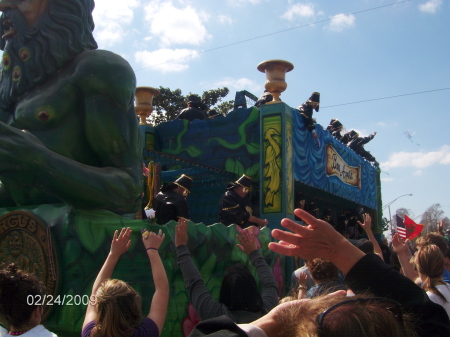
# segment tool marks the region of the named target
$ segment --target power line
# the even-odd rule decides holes
[[[333,107],[348,105],[362,103],[366,102],[382,100],[400,97],[414,95],[427,93],[440,91],[449,90],[450,86],[446,88],[436,89],[425,91],[410,93],[383,97],[358,101],[333,105],[326,106],[320,107],[321,109]]]
[[[297,29],[306,27],[331,21],[334,18],[342,16],[355,15],[375,10],[386,7],[388,7],[411,1],[412,0],[405,0],[393,3],[379,6],[346,14],[340,14],[328,19],[321,20],[311,23],[296,26],[282,30],[258,36],[243,40],[228,44],[213,48],[198,52],[185,56],[168,60],[167,61],[145,67],[134,70],[135,72],[158,66],[164,64],[183,59],[196,56],[210,52],[248,42],[274,35],[279,34]]]

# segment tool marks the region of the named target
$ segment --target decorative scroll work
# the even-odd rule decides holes
[[[263,211],[266,213],[277,213],[282,211],[282,193],[281,188],[282,170],[282,152],[281,139],[282,135],[281,126],[281,116],[275,116],[266,116],[263,120],[263,145],[264,149],[263,158],[263,180],[262,184],[263,188]]]
[[[327,176],[336,176],[343,182],[350,185],[357,187],[361,190],[361,166],[355,167],[349,166],[339,155],[331,145],[332,144],[326,144],[326,172]]]

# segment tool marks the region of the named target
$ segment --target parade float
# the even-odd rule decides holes
[[[269,226],[261,230],[255,227],[253,231],[263,255],[276,276],[281,296],[289,290],[290,274],[298,262],[275,254],[266,247],[271,240],[270,229],[279,228],[281,218],[295,219],[294,208],[315,205],[311,212],[319,217],[325,214],[338,223],[338,217],[343,213],[361,208],[370,213],[378,227],[380,215],[379,171],[329,134],[323,127],[317,127],[320,144],[319,148],[305,127],[299,112],[279,100],[259,107],[237,107],[225,116],[206,120],[173,120],[154,127],[141,123],[140,128],[145,140],[142,160],[153,171],[151,191],[156,192],[161,183],[173,181],[183,173],[193,178],[193,185],[188,201],[191,217],[189,229],[189,248],[212,296],[218,297],[223,271],[232,264],[240,262],[249,266],[255,276],[256,274],[247,257],[236,245],[236,229],[217,223],[218,203],[226,185],[244,173],[253,178],[252,200],[260,216],[269,220]],[[53,301],[46,300],[47,318],[45,324],[50,330],[65,336],[78,336],[93,282],[107,254],[114,231],[122,227],[133,228],[132,246],[119,262],[113,277],[128,281],[143,297],[143,310],[147,310],[154,289],[147,257],[139,236],[142,227],[152,230],[163,229],[167,236],[160,250],[171,288],[168,315],[162,336],[186,335],[199,320],[190,304],[181,273],[177,265],[173,237],[176,223],[172,221],[164,226],[155,225],[152,220],[142,220],[105,210],[88,210],[63,203],[0,208],[0,252],[2,261],[17,262],[21,268],[36,273],[44,282]],[[137,103],[136,112],[141,112]]]
[[[113,276],[128,282],[142,295],[142,311],[147,312],[154,289],[148,260],[140,238],[141,229],[162,230],[167,235],[160,252],[170,283],[170,298],[167,318],[162,336],[186,336],[198,320],[185,289],[182,275],[177,265],[173,240],[176,222],[161,226],[148,219],[139,219],[143,191],[150,197],[163,182],[172,182],[183,173],[194,179],[188,202],[191,216],[188,247],[209,291],[218,298],[223,271],[232,264],[243,263],[257,276],[247,257],[236,245],[236,228],[217,223],[219,201],[226,185],[244,173],[253,178],[252,199],[256,213],[270,221],[264,229],[251,228],[262,254],[275,275],[281,297],[289,290],[290,276],[296,262],[268,250],[272,229],[279,228],[281,218],[295,219],[294,208],[301,207],[329,221],[350,238],[358,238],[354,231],[348,230],[355,213],[368,212],[379,231],[381,200],[379,170],[335,139],[318,124],[319,147],[306,129],[299,112],[280,100],[280,95],[286,88],[285,73],[294,67],[288,62],[277,60],[263,62],[257,68],[267,75],[266,88],[275,99],[259,108],[240,100],[226,116],[203,120],[173,120],[153,127],[145,124],[145,117],[151,110],[151,97],[158,93],[151,87],[136,87],[134,75],[128,63],[116,54],[96,50],[96,43],[88,37],[93,28],[91,0],[50,0],[51,11],[44,11],[41,21],[29,20],[25,23],[12,16],[10,22],[17,37],[9,34],[2,61],[3,68],[0,92],[0,261],[17,264],[23,270],[36,274],[46,286],[48,296],[44,299],[45,327],[61,336],[79,336],[93,282],[108,253],[114,230],[129,226],[133,231],[131,247],[118,263]],[[45,21],[64,9],[72,20],[62,20],[68,37],[52,40],[53,45],[66,51],[43,60],[41,54],[50,51],[31,44],[25,50],[21,43],[30,43],[30,36],[41,30]],[[142,163],[151,168],[151,181],[146,184],[142,172]],[[21,34],[19,25],[30,25],[37,29]],[[0,9],[6,14],[13,5],[0,2]],[[75,52],[76,44],[67,47],[67,41],[84,41]],[[82,30],[72,25],[78,19],[85,22]]]

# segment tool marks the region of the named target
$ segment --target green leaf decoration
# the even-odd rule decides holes
[[[235,173],[239,176],[243,174],[245,171],[245,169],[241,162],[238,161],[231,158],[228,158],[225,163],[225,170],[231,172]]]
[[[203,275],[211,275],[213,272],[215,267],[216,261],[216,256],[213,254],[212,253],[203,265],[202,265],[200,269],[200,273]]]
[[[251,144],[247,144],[246,147],[247,151],[251,154],[258,154],[260,151],[260,144],[258,143],[249,143]]]
[[[66,266],[70,264],[78,259],[81,253],[81,248],[78,241],[74,239],[70,239],[66,244],[64,248],[65,252],[65,258],[64,262]]]
[[[60,317],[60,321],[65,330],[70,331],[77,330],[75,329],[81,330],[82,318],[84,321],[84,314],[86,310],[86,306],[82,305],[74,305],[73,301],[73,297],[80,294],[75,293],[71,288],[66,295],[65,302],[66,305],[71,297],[72,301],[71,305],[67,305],[61,306]],[[62,303],[64,295],[60,295],[60,300]]]
[[[216,277],[212,278],[211,278],[209,283],[208,284],[208,288],[210,288],[210,293],[213,298],[217,300],[219,300],[220,296],[220,292],[223,278],[219,278]]]
[[[259,163],[257,163],[251,166],[251,167],[246,169],[245,174],[251,177],[256,180],[259,180],[260,174],[260,168]]]
[[[79,222],[75,226],[75,230],[78,237],[86,250],[92,254],[95,254],[96,252],[104,242],[106,237],[105,228],[104,226],[94,226],[91,221],[86,222]]]
[[[45,212],[50,212],[49,221],[53,221],[52,234],[58,247],[59,276],[60,287],[59,292],[60,296],[66,295],[89,295],[96,276],[109,252],[111,239],[115,230],[119,230],[124,227],[129,227],[134,231],[131,238],[132,244],[127,253],[123,254],[114,271],[112,277],[126,281],[142,295],[142,307],[144,315],[148,312],[154,290],[154,284],[149,261],[142,244],[140,229],[145,228],[158,232],[160,228],[165,234],[165,239],[159,251],[169,280],[170,294],[168,313],[162,337],[183,336],[182,323],[188,316],[189,295],[186,290],[182,274],[177,264],[174,240],[176,222],[172,221],[164,226],[152,225],[147,220],[130,220],[107,211],[87,211],[75,210],[71,207],[56,205],[54,209],[50,207],[37,207],[38,213],[45,220]],[[195,265],[199,268],[208,290],[214,298],[218,299],[224,272],[228,267],[236,263],[241,263],[248,266],[253,276],[257,274],[246,255],[237,247],[236,226],[225,226],[219,223],[211,226],[206,226],[202,223],[188,223],[188,247]],[[86,309],[84,305],[71,305],[67,305],[54,307],[52,312],[45,322],[46,327],[60,336],[69,337],[79,336]],[[273,240],[269,227],[259,231],[258,239],[261,245],[261,253],[272,269],[277,260],[278,255],[269,250],[267,244]],[[277,268],[285,275],[286,265],[284,257],[280,257],[280,262]],[[234,160],[232,166],[240,166]],[[283,278],[286,287],[288,282]]]
[[[198,157],[202,152],[200,150],[193,146],[188,146],[186,150],[188,154],[192,157]]]
[[[243,259],[243,255],[245,255],[245,253],[240,250],[236,245],[232,250],[231,253],[231,262],[234,263],[238,263],[242,261]]]

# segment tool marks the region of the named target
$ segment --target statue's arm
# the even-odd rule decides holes
[[[10,195],[5,187],[1,181],[0,182],[0,205],[1,207],[14,206],[14,203]],[[0,110],[0,122],[7,123],[9,122],[11,115],[11,114],[2,110]]]
[[[134,108],[135,76],[127,61],[116,55],[105,51],[96,51],[95,57],[81,60],[75,75],[84,100],[83,123],[83,128],[88,145],[97,158],[100,167],[76,167],[73,173],[72,188],[81,190],[86,199],[81,201],[84,207],[93,203],[103,208],[115,210],[121,213],[135,211],[141,207],[142,183],[142,147],[141,134]]]
[[[10,207],[15,206],[15,204],[7,190],[0,180],[0,207]]]
[[[8,112],[7,112],[0,110],[0,121],[4,123],[8,123],[11,118],[11,114]]]

